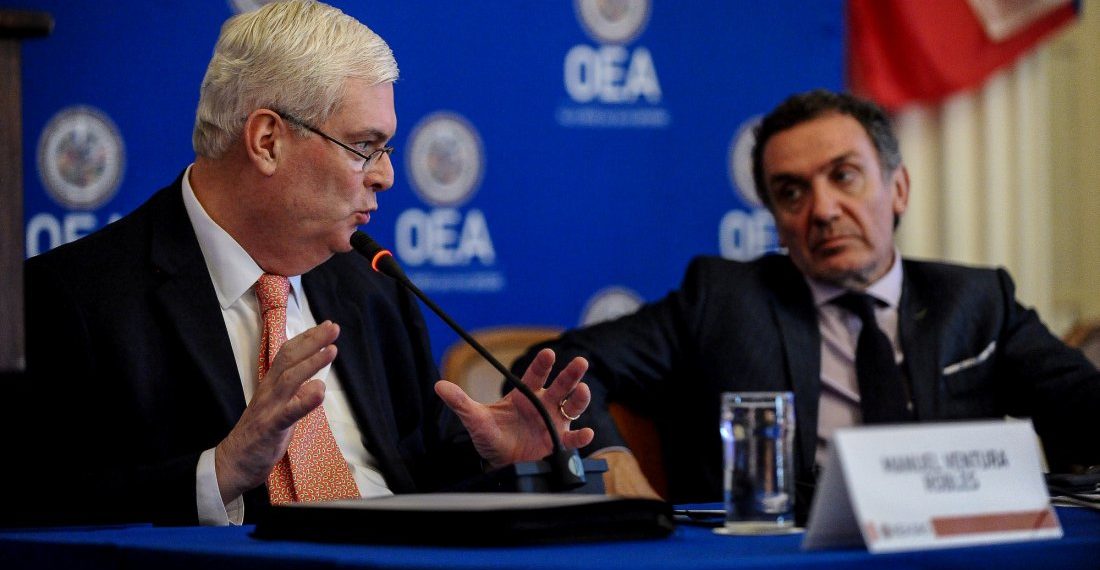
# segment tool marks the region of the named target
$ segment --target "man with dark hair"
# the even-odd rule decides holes
[[[624,318],[568,332],[535,348],[552,347],[561,357],[585,356],[591,363],[587,379],[593,394],[592,408],[582,423],[596,428],[597,437],[587,451],[600,453],[612,466],[608,487],[627,494],[652,494],[607,412],[608,403],[619,402],[653,418],[660,433],[671,502],[701,502],[722,500],[722,466],[718,427],[720,394],[725,391],[792,391],[795,395],[798,505],[805,515],[821,456],[836,428],[857,424],[1018,417],[1030,417],[1043,440],[1050,465],[1100,463],[1100,444],[1093,435],[1100,426],[1100,374],[1078,351],[1066,346],[1015,299],[1013,282],[1003,269],[985,269],[902,259],[894,243],[894,228],[908,205],[909,179],[886,115],[874,104],[846,94],[816,91],[791,96],[761,121],[753,154],[756,189],[772,214],[786,255],[769,255],[747,263],[702,256],[692,261],[679,289]],[[534,349],[517,366],[530,362]]]
[[[755,142],[752,152],[753,177],[757,194],[764,204],[770,207],[771,203],[764,175],[763,155],[766,144],[775,135],[799,124],[826,114],[839,113],[853,118],[863,127],[876,151],[883,172],[893,172],[902,162],[898,142],[887,116],[881,108],[869,101],[846,94],[821,89],[790,97],[768,114],[754,130]]]

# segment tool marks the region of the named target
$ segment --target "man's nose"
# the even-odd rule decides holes
[[[811,214],[814,220],[820,222],[830,222],[838,218],[841,212],[840,199],[836,192],[825,184],[819,183],[815,183],[811,191]]]
[[[365,185],[375,192],[379,192],[387,190],[393,186],[394,182],[394,169],[389,153],[383,153],[378,159],[367,171],[364,181]]]

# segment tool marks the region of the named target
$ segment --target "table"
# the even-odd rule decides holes
[[[682,525],[667,539],[516,547],[462,548],[422,546],[334,545],[286,541],[263,541],[249,536],[254,527],[163,527],[139,526],[0,531],[0,568],[7,570],[48,568],[141,569],[169,570],[179,568],[206,570],[264,568],[569,568],[687,568],[698,569],[723,568],[756,569],[803,568],[998,568],[1100,568],[1100,512],[1060,506],[1057,511],[1065,532],[1063,539],[909,553],[872,555],[862,549],[804,552],[799,549],[801,535],[745,537],[718,536],[706,527]]]

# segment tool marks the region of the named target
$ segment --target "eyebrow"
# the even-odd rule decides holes
[[[354,131],[349,134],[349,138],[358,141],[365,141],[369,140],[374,141],[388,141],[393,135],[377,129],[369,128],[364,130]]]
[[[808,178],[795,174],[781,172],[769,176],[767,180],[769,186],[774,183],[785,182],[801,182]],[[843,163],[850,161],[854,157],[858,157],[857,151],[849,151],[833,158],[825,163],[824,169],[831,168]]]

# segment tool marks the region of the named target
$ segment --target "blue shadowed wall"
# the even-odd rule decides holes
[[[393,47],[402,73],[396,88],[399,131],[393,141],[397,184],[379,198],[381,207],[365,230],[395,251],[410,275],[460,322],[473,329],[503,324],[569,325],[618,313],[641,300],[655,300],[677,285],[690,257],[701,253],[748,259],[776,246],[771,217],[748,200],[747,144],[736,145],[742,127],[793,91],[843,87],[843,1],[594,2],[435,1],[375,3],[349,0],[332,2],[379,32]],[[32,255],[91,232],[131,210],[178,175],[193,158],[190,140],[198,87],[222,22],[251,1],[119,1],[0,0],[0,6],[49,11],[57,22],[51,37],[25,42],[23,74],[27,252]],[[458,338],[433,316],[427,316],[436,356]]]

